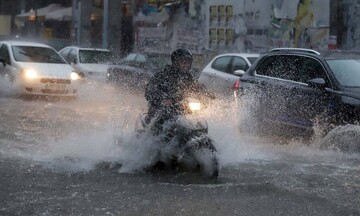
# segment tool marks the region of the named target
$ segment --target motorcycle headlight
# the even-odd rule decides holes
[[[201,109],[201,104],[198,102],[189,102],[188,105],[190,109],[190,110],[194,112],[195,111],[197,111]]]
[[[71,80],[76,80],[80,79],[80,76],[75,72],[71,72],[70,76]]]
[[[24,75],[25,78],[28,79],[37,79],[38,77],[38,73],[35,71],[31,69],[23,69],[22,71]]]

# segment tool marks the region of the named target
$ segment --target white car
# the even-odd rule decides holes
[[[84,48],[73,46],[69,46],[64,48],[59,51],[60,55],[64,57],[66,61],[70,64],[81,77],[89,79],[101,81],[105,81],[107,77],[107,72],[108,68],[111,64],[111,60],[113,59],[112,53],[107,49],[88,48]]]
[[[3,77],[7,76],[14,85],[20,94],[39,95],[76,96],[78,89],[78,81],[79,77],[60,55],[59,55],[55,49],[45,44],[32,42],[10,41],[0,41],[0,63],[0,73]]]
[[[218,55],[211,60],[208,64],[201,72],[199,79],[199,82],[207,86],[207,88],[217,93],[228,95],[233,92],[234,85],[239,78],[239,77],[243,75],[247,69],[252,65],[259,56],[259,54],[241,53],[230,53]]]

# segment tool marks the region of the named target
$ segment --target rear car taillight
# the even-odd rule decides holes
[[[233,88],[234,96],[235,97],[239,96],[238,95],[238,93],[240,85],[240,79],[238,79],[234,84]]]
[[[234,90],[239,90],[240,84],[240,80],[238,79],[235,83],[233,87]]]

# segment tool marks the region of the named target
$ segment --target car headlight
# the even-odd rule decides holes
[[[70,76],[71,80],[76,80],[80,79],[80,76],[75,72],[71,72]]]
[[[37,79],[38,77],[38,73],[35,71],[31,69],[22,69],[22,72],[25,78],[28,79]]]

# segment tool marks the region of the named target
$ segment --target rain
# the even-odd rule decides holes
[[[335,5],[332,0],[320,1],[259,1],[209,0],[159,1],[69,0],[65,1],[53,0],[17,0],[17,6],[11,1],[0,7],[0,22],[9,21],[9,28],[1,27],[0,56],[4,60],[3,47],[38,46],[44,44],[59,54],[62,67],[53,66],[41,73],[42,67],[31,61],[18,63],[13,56],[0,70],[0,215],[360,215],[360,127],[358,121],[334,127],[324,135],[322,126],[314,123],[311,136],[305,138],[298,134],[288,136],[275,129],[275,124],[266,127],[264,133],[258,133],[258,122],[254,121],[253,108],[262,104],[251,94],[243,96],[234,89],[233,79],[224,92],[206,83],[207,90],[214,91],[214,97],[203,103],[197,118],[205,121],[208,128],[204,136],[213,142],[220,173],[216,178],[208,178],[198,171],[160,170],[149,172],[147,168],[153,166],[160,156],[173,150],[171,145],[148,131],[139,135],[140,117],[149,110],[144,92],[153,75],[171,62],[171,52],[179,47],[191,50],[193,55],[192,74],[201,82],[207,65],[219,55],[236,53],[263,54],[274,48],[286,47],[319,50],[333,50],[335,35],[337,49],[358,51],[357,41],[350,41],[357,32],[352,31],[353,21],[346,22],[347,36],[340,35],[339,26],[330,27],[333,20]],[[70,53],[84,47],[88,53],[107,52],[107,59],[82,62],[79,58],[74,62]],[[26,69],[34,69],[43,87],[32,86],[23,88],[21,78],[32,79]],[[18,66],[21,75],[12,75],[9,70]],[[352,17],[355,12],[349,7],[346,11]],[[135,59],[140,59],[140,66],[134,66]],[[344,8],[346,4],[337,3],[335,7]],[[285,61],[276,70],[284,70]],[[116,73],[126,71],[125,78]],[[215,87],[221,86],[224,82],[215,82]],[[247,74],[254,66],[250,65],[246,69]],[[64,77],[57,77],[60,68]],[[356,1],[347,1],[349,6]],[[244,85],[240,78],[240,88]],[[300,21],[302,12],[305,18]]]

